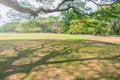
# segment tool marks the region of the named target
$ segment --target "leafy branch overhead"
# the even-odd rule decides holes
[[[17,0],[0,0],[0,3],[8,7],[10,7],[18,11],[23,13],[27,13],[33,16],[37,16],[40,12],[49,13],[57,11],[62,11],[70,9],[72,7],[67,6],[69,7],[62,9],[59,8],[63,5],[61,4],[64,4],[65,2],[72,1],[74,0],[64,0],[60,2],[56,8],[52,9],[51,9],[40,7],[32,9],[32,8],[21,6]],[[39,2],[44,3],[42,1]]]
[[[68,10],[72,8],[73,10],[76,6],[75,5],[79,3],[80,3],[84,2],[81,0],[32,0],[35,1],[37,3],[39,3],[39,7],[35,7],[31,8],[32,7],[26,7],[22,5],[21,6],[19,0],[0,0],[0,3],[6,6],[16,10],[17,11],[24,13],[30,14],[32,16],[38,16],[38,14],[42,12],[45,13],[49,13],[53,12],[64,11]],[[53,4],[56,2],[56,4],[58,5],[53,7],[55,8],[51,8],[52,5],[49,5],[50,6],[46,8],[46,7],[40,5],[47,5],[50,3]],[[98,5],[100,4],[98,4],[93,0],[88,0],[87,2],[91,2],[90,1]],[[116,0],[115,2],[120,3],[120,0]],[[78,6],[76,7],[78,8],[80,6],[82,6],[80,5]],[[84,3],[86,3],[86,2],[85,0]],[[25,1],[27,0],[22,0]],[[59,1],[57,2],[55,1]],[[73,4],[74,3],[76,4]]]

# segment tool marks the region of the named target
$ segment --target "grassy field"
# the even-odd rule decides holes
[[[57,34],[43,33],[0,33],[0,40],[17,40],[15,39],[20,40],[28,40],[33,39],[31,40],[36,39],[55,39],[59,40],[57,39],[62,40],[91,40],[100,41],[114,43],[120,43],[120,37],[115,37],[111,36],[107,37],[103,36],[99,36],[85,35],[76,35],[62,34]]]
[[[0,80],[120,80],[120,38],[118,37],[104,37],[85,35],[80,35],[50,34],[42,34],[44,33],[38,34],[24,34],[6,33],[1,33],[0,36]]]

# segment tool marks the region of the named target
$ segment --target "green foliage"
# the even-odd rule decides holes
[[[70,20],[70,27],[68,31],[68,33],[75,34],[87,34],[102,35],[112,35],[110,34],[119,35],[120,33],[120,12],[119,14],[120,10],[120,4],[115,4],[111,7],[107,7],[100,9],[95,12],[94,12],[88,16],[85,16],[81,15],[74,19],[74,18]],[[67,17],[69,15],[68,13]],[[84,17],[81,17],[82,16]]]
[[[11,32],[15,31],[17,23],[18,24],[20,23],[18,22],[14,22],[10,23],[7,23],[0,27],[0,32]]]
[[[91,16],[95,18],[95,19],[103,22],[108,24],[109,28],[110,30],[111,28],[110,34],[117,35],[120,33],[118,29],[119,26],[118,25],[120,22],[120,4],[113,4],[115,5],[105,7],[101,9],[100,9],[97,11],[91,14]]]
[[[68,32],[68,33],[73,34],[87,34],[100,35],[109,35],[111,32],[110,28],[107,23],[97,20],[89,18],[85,18],[87,19],[85,21],[79,20],[81,19],[76,19],[71,21],[70,28]]]
[[[57,32],[58,24],[56,20],[56,18],[51,16],[52,17],[46,18],[42,18],[29,21],[19,22],[8,23],[2,26],[0,29],[1,32],[12,32],[25,33],[40,32]]]
[[[88,15],[83,15],[85,14],[81,13],[78,12],[80,11],[76,8],[70,9],[69,11],[65,11],[61,13],[61,17],[63,17],[59,19],[59,17],[51,16],[50,16],[47,18],[33,19],[35,20],[20,22],[10,23],[3,25],[0,29],[1,32],[16,32],[25,33],[38,32],[42,32],[49,33],[47,32],[58,33],[62,33],[79,34],[84,34],[101,35],[120,35],[120,4],[115,4],[110,7],[111,6],[104,7]],[[86,5],[83,3],[79,3],[75,5],[77,6],[78,4],[84,7]],[[76,14],[77,13],[79,13],[79,14],[80,15]]]
[[[61,20],[60,26],[62,31],[60,31],[65,33],[66,31],[67,33],[70,27],[70,22],[73,20],[78,18],[78,15],[77,14],[72,11],[74,10],[69,10],[71,11],[65,11],[61,13],[62,17],[62,22]]]
[[[68,33],[74,34],[83,33],[85,29],[84,28],[83,23],[79,20],[75,19],[77,20],[72,20],[70,25],[70,29],[69,29]]]
[[[62,20],[61,22],[60,20],[59,25],[58,29],[57,29],[59,33],[66,33],[69,29],[69,27],[65,25],[65,24]]]

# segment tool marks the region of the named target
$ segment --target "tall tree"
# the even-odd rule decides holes
[[[65,27],[63,32],[67,32],[68,31],[70,26],[70,22],[74,19],[77,19],[79,17],[72,11],[74,10],[71,10],[67,11],[62,12],[61,16],[62,14],[62,19],[64,26]],[[62,25],[62,27],[63,27],[63,26]]]
[[[114,35],[118,34],[117,26],[120,22],[120,4],[115,4],[110,7],[106,7],[102,8],[99,10],[95,12],[94,12],[92,16],[96,19],[100,21],[103,21],[109,25],[112,31],[111,35],[112,33]]]

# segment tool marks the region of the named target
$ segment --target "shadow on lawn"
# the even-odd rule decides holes
[[[14,51],[17,52],[17,56],[13,57],[10,57],[0,56],[0,58],[5,59],[4,61],[0,61],[0,68],[4,68],[0,70],[3,70],[1,71],[0,72],[0,80],[4,80],[7,77],[11,75],[19,73],[23,73],[27,74],[24,78],[20,79],[22,80],[26,78],[28,76],[32,69],[38,66],[42,65],[53,64],[57,64],[70,62],[83,61],[98,60],[120,60],[120,55],[113,56],[109,57],[101,58],[95,57],[97,58],[83,58],[71,59],[73,58],[69,59],[62,60],[52,61],[48,61],[52,58],[53,58],[63,55],[61,56],[72,54],[72,52],[77,52],[80,48],[84,48],[89,45],[99,44],[112,45],[114,44],[93,41],[79,41],[81,40],[75,41],[66,41],[52,40],[46,40],[44,41],[43,42],[43,44],[40,44],[40,47],[34,48],[28,48],[24,50],[18,50],[16,46],[17,45],[13,46]],[[34,53],[35,52],[44,48],[47,46],[44,46],[49,44],[48,43],[50,43],[50,46],[51,46],[53,47],[48,47],[46,48],[49,48],[48,54],[45,55],[41,57],[40,58],[38,61],[30,63],[31,64],[17,65],[13,65],[14,62],[22,58],[24,58],[28,56],[29,55],[33,55]],[[55,49],[55,45],[54,42],[56,41],[57,46],[61,46],[64,47],[60,50]],[[79,79],[79,78],[75,80],[85,80],[81,78]],[[45,41],[47,42],[49,42],[45,44],[44,43]],[[84,46],[79,46],[81,44]],[[51,44],[52,42],[54,44]],[[95,46],[98,47],[100,46]],[[58,44],[57,42],[58,41]]]

